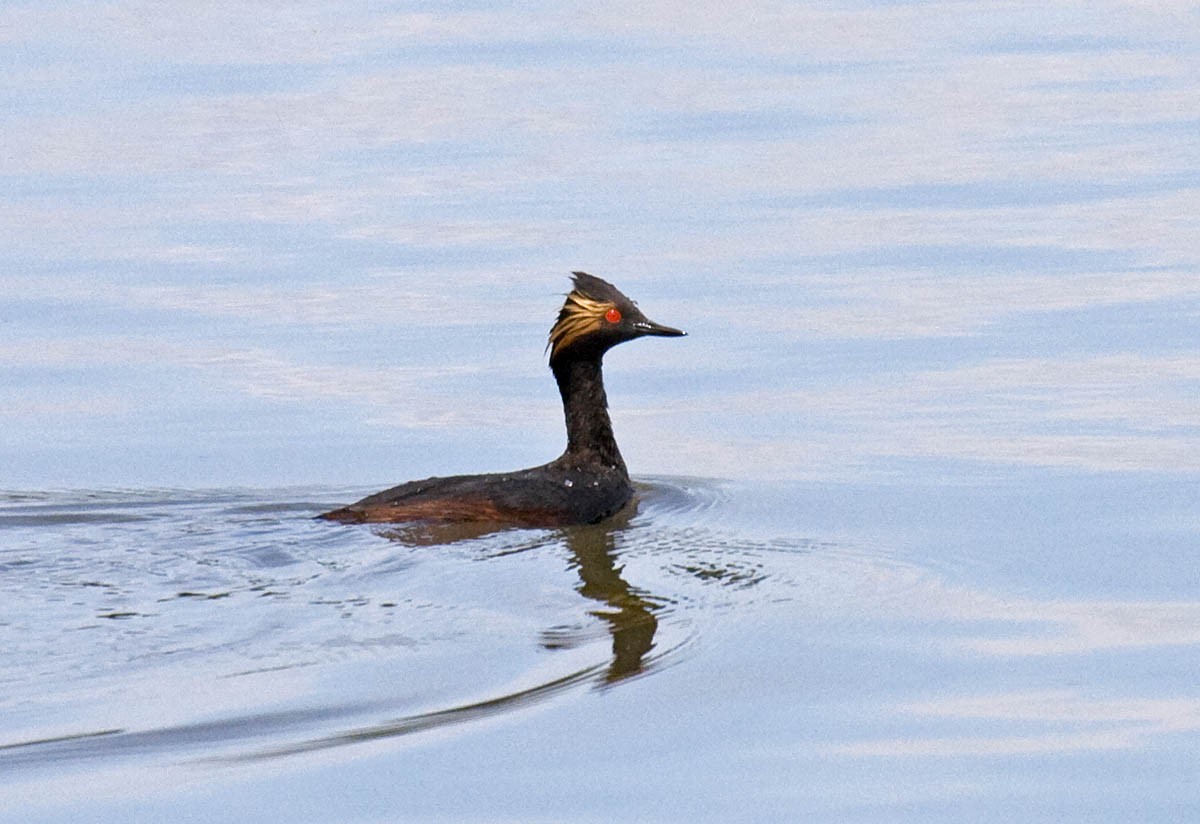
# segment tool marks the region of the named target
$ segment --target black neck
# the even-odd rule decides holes
[[[551,364],[563,402],[568,442],[563,458],[573,462],[594,464],[626,470],[614,437],[603,382],[600,357],[593,359],[565,359]]]

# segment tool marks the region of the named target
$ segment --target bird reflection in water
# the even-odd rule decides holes
[[[556,530],[553,537],[561,539],[571,554],[570,564],[580,578],[575,591],[602,606],[587,613],[604,622],[612,641],[613,656],[603,676],[603,683],[611,684],[643,672],[647,666],[647,656],[653,648],[658,625],[657,613],[666,602],[636,588],[624,580],[616,549],[616,538],[629,524],[637,509],[636,499],[619,513],[601,524],[569,527]],[[479,538],[499,531],[498,526],[481,523],[453,523],[449,524],[415,524],[382,532],[388,538],[407,545],[424,546],[442,545]],[[594,636],[586,626],[559,626],[549,628],[542,634],[542,645],[547,649],[568,649],[593,640]],[[542,540],[501,551],[496,555],[507,555],[545,545]]]
[[[617,563],[613,526],[612,522],[602,526],[577,527],[565,531],[566,543],[573,556],[573,565],[581,579],[577,591],[587,598],[604,605],[588,613],[605,622],[612,640],[613,658],[604,678],[606,683],[613,683],[644,671],[647,654],[653,649],[658,620],[655,613],[662,605],[630,585],[622,576],[623,569]],[[571,632],[556,627],[544,634],[543,643],[547,648],[559,648],[570,645]]]

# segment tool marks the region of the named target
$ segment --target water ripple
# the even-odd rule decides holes
[[[8,694],[1,704],[16,720],[0,750],[0,765],[52,764],[100,757],[263,758],[396,737],[510,712],[584,687],[609,689],[681,662],[703,641],[716,614],[750,621],[758,608],[818,592],[863,570],[847,547],[791,535],[750,535],[727,524],[734,507],[727,484],[697,479],[656,479],[638,485],[638,505],[603,525],[554,530],[442,531],[337,526],[311,517],[352,492],[341,490],[94,491],[0,495],[1,630],[6,649],[0,676]]]

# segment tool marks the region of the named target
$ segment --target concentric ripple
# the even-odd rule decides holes
[[[638,504],[604,525],[555,530],[439,531],[336,525],[311,518],[355,490],[91,491],[0,496],[0,632],[6,653],[0,666],[1,706],[10,720],[0,743],[0,765],[30,768],[117,757],[195,760],[273,757],[390,738],[522,711],[532,705],[591,688],[613,688],[633,677],[645,677],[689,654],[717,622],[735,614],[752,621],[756,610],[819,591],[854,554],[800,535],[753,535],[727,526],[737,507],[726,484],[694,479],[659,479],[638,485]]]

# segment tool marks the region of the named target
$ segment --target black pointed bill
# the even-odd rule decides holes
[[[659,324],[647,319],[636,321],[632,325],[639,335],[646,335],[670,337],[686,336],[686,332],[675,328]]]

